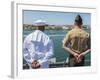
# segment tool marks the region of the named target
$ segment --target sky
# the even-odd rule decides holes
[[[87,13],[78,13],[73,12],[75,13],[69,12],[56,12],[52,11],[54,12],[50,11],[42,11],[28,10],[24,10],[23,13],[23,23],[26,24],[34,24],[37,20],[41,20],[46,21],[47,24],[54,25],[65,25],[65,24],[69,25],[73,25],[74,23],[75,18],[77,14],[78,14],[82,17],[83,21],[83,24],[86,25],[90,25],[91,23],[91,14]]]

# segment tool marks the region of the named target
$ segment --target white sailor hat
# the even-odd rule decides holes
[[[36,21],[35,22],[35,26],[47,26],[47,25],[46,21],[42,20],[38,20]]]

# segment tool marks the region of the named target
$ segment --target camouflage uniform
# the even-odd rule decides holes
[[[71,50],[79,54],[80,54],[90,48],[90,37],[89,33],[88,33],[82,29],[76,27],[76,28],[73,29],[67,33],[63,41],[63,44],[69,45]],[[82,61],[78,63],[76,61],[73,55],[70,54],[69,57],[69,66],[84,66],[84,63],[85,57],[83,57]]]

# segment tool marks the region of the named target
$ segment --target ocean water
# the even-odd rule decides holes
[[[45,30],[45,33],[50,36],[53,41],[54,45],[54,56],[52,57],[55,57],[57,62],[65,62],[69,55],[69,53],[65,52],[63,48],[62,47],[62,41],[64,37],[67,33],[69,30]],[[85,58],[86,62],[85,63],[86,66],[89,66],[91,62],[91,54],[90,53],[86,55]],[[23,33],[23,41],[25,37],[29,34],[33,32],[33,30],[24,30]],[[87,32],[89,32],[88,30]]]

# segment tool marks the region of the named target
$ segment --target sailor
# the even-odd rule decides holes
[[[48,68],[49,66],[50,59],[52,58],[53,54],[53,43],[50,37],[44,33],[45,27],[46,26],[48,25],[44,22],[45,21],[39,20],[37,21],[36,21],[35,25],[37,28],[38,29],[34,31],[25,38],[23,48],[23,52],[24,58],[29,66],[29,67],[33,69],[42,68]]]

